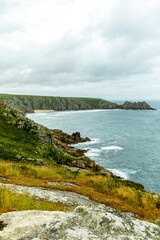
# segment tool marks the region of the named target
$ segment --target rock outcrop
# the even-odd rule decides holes
[[[7,110],[2,113],[2,116],[7,122],[16,127],[29,132],[36,138],[40,140],[41,142],[49,144],[53,144],[54,143],[54,139],[53,135],[50,130],[42,125],[38,124],[31,120],[21,113],[13,109],[12,108],[11,106],[1,103],[0,102],[0,107],[4,109],[5,110]]]
[[[61,202],[63,204],[70,206],[73,210],[69,212],[59,212],[37,211],[33,210],[16,212],[3,213],[0,217],[0,240],[23,240],[27,239],[34,240],[32,239],[43,240],[59,239],[66,240],[107,240],[105,239],[114,240],[121,240],[119,239],[128,240],[156,240],[160,239],[160,228],[158,225],[136,219],[133,213],[125,213],[95,202],[91,200],[87,197],[79,194],[67,191],[63,191],[52,189],[46,189],[38,187],[31,187],[9,184],[0,183],[0,188],[7,188],[14,192],[21,194],[26,194],[40,200],[40,201],[46,199],[52,202],[57,203]],[[49,181],[48,184],[52,184]],[[71,185],[70,187],[76,187]]]
[[[52,130],[53,133],[55,138],[56,139],[60,141],[65,144],[73,144],[80,143],[88,141],[92,141],[90,139],[86,137],[87,138],[82,138],[80,134],[80,132],[71,133],[73,134],[71,135],[70,135],[66,133],[65,134],[62,130],[56,129]]]
[[[52,202],[58,203],[59,202],[72,206],[73,210],[69,212],[59,212],[37,211],[33,210],[17,212],[3,213],[0,217],[0,240],[19,240],[26,239],[49,240],[53,239],[56,240],[62,239],[67,240],[107,240],[105,239],[114,240],[121,240],[119,239],[128,240],[156,240],[160,239],[160,227],[155,224],[136,219],[133,213],[128,213],[120,212],[112,208],[106,207],[105,205],[99,204],[93,201],[89,200],[89,198],[72,192],[39,188],[37,187],[32,187],[20,186],[12,184],[2,184],[1,182],[0,187],[6,187],[21,194],[27,193],[28,194],[35,197],[40,200],[47,199]]]
[[[128,213],[121,213],[113,209],[100,205],[96,207],[82,206],[77,207],[73,212],[58,212],[36,211],[25,211],[17,212],[5,213],[0,216],[0,221],[2,221],[5,227],[0,232],[0,240],[20,240],[24,239],[51,240],[51,239],[58,240],[60,239],[65,240],[107,240],[121,240],[119,239],[128,240],[156,240],[160,239],[160,229],[157,225],[139,220],[134,218],[132,214]]]
[[[83,138],[81,137],[79,132],[74,133],[71,135],[68,134],[63,132],[64,131],[57,129],[53,129],[55,130],[52,130],[54,137],[54,142],[57,147],[62,150],[71,155],[75,157],[80,157],[84,156],[84,153],[88,151],[76,148],[72,146],[69,145],[74,144],[75,144],[88,141],[92,141],[88,138]]]
[[[95,163],[96,162],[92,160],[84,155],[85,152],[87,152],[87,150],[84,150],[76,148],[72,146],[69,145],[71,144],[75,144],[84,142],[89,141],[91,141],[91,139],[87,138],[82,138],[79,132],[76,132],[71,135],[68,134],[63,132],[63,131],[56,129],[54,130],[52,130],[52,131],[54,135],[54,144],[60,149],[70,155],[76,158],[71,161],[68,161],[67,164],[70,167],[74,167],[82,169],[91,169],[94,171],[108,175],[111,175],[111,173],[107,170],[101,166]]]
[[[150,107],[151,106],[144,101],[142,102],[131,102],[127,101],[122,105],[122,109],[130,110],[128,109],[137,110],[154,110],[154,109]]]

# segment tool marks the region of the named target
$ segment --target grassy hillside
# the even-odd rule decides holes
[[[15,110],[0,102],[0,182],[5,182],[2,177],[6,177],[10,179],[9,183],[30,186],[38,186],[63,190],[68,191],[72,191],[87,196],[91,199],[122,211],[130,211],[136,214],[139,218],[152,221],[159,219],[160,221],[160,201],[158,197],[145,191],[143,185],[130,181],[122,180],[110,174],[101,167],[97,165],[91,160],[83,156],[77,157],[72,156],[61,149],[58,149],[54,142],[54,137],[53,132],[45,127],[35,123],[24,116]],[[13,210],[38,209],[45,210],[49,209],[54,210],[54,209],[67,210],[67,206],[54,206],[47,202],[40,202],[34,199],[29,198],[25,195],[22,199],[19,195],[14,195],[6,189],[0,189],[0,213]],[[55,186],[46,184],[49,181],[61,181],[72,182],[80,187],[60,186]],[[71,167],[65,167],[60,165],[63,164],[67,164]],[[72,166],[78,167],[76,171],[71,168]],[[58,143],[61,144],[57,138]]]
[[[0,103],[0,159],[16,161],[17,162],[30,162],[38,165],[42,165],[49,164],[54,165],[57,158],[61,158],[61,161],[72,161],[73,157],[69,155],[64,153],[60,150],[55,147],[54,143],[54,139],[53,135],[50,130],[40,125],[35,123],[16,111],[8,107],[2,103]]]
[[[0,158],[6,160],[10,160],[15,161],[21,163],[21,162],[30,163],[37,165],[46,165],[65,164],[73,167],[88,168],[97,171],[107,171],[93,161],[83,155],[82,151],[80,149],[76,154],[76,148],[71,147],[67,144],[62,143],[59,138],[65,139],[69,138],[72,139],[72,143],[74,143],[74,137],[59,131],[59,136],[57,135],[58,133],[32,121],[18,111],[13,109],[9,106],[1,102],[0,105]],[[86,139],[78,138],[78,141],[89,141]],[[75,140],[77,144],[77,139],[75,139]]]
[[[59,97],[41,96],[21,95],[16,95],[0,94],[0,100],[7,104],[10,104],[16,108],[24,112],[33,112],[34,109],[41,109],[46,110],[44,109],[51,110],[72,110],[87,109],[108,108],[116,108],[117,104],[106,101],[101,99],[91,98],[83,98],[63,97]]]
[[[37,109],[44,110],[76,110],[97,109],[124,109],[143,110],[141,109],[148,110],[153,110],[153,108],[145,102],[134,102],[134,103],[126,101],[123,105],[119,105],[102,99],[94,98],[89,98],[67,97],[60,97],[42,96],[20,95],[19,95],[0,94],[0,100],[7,104],[11,105],[15,108],[25,113],[26,112],[35,112],[33,111]]]
[[[9,184],[15,184],[29,186],[34,186],[53,189],[58,189],[64,191],[69,191],[78,193],[89,197],[90,199],[121,211],[129,212],[133,212],[138,218],[151,221],[160,220],[160,202],[158,198],[150,193],[144,191],[143,186],[139,184],[129,181],[122,180],[118,178],[114,178],[90,171],[89,170],[84,172],[79,171],[73,172],[72,171],[60,166],[57,167],[53,166],[52,167],[46,166],[36,166],[28,164],[18,164],[16,165],[11,162],[7,162],[0,160],[0,176],[6,177],[10,179]],[[68,206],[51,206],[48,202],[41,205],[35,201],[32,206],[32,199],[27,199],[27,195],[21,198],[21,204],[18,204],[20,197],[18,196],[13,197],[13,194],[9,192],[5,189],[6,193],[0,192],[1,199],[0,202],[0,212],[12,211],[13,207],[17,210],[32,209],[38,209],[47,210],[48,208],[52,210],[53,208],[57,209],[66,210]],[[47,182],[60,182],[70,182],[79,186],[68,186],[48,185]],[[1,183],[6,181],[0,180]],[[14,200],[10,201],[10,197]],[[3,199],[6,198],[6,201]]]

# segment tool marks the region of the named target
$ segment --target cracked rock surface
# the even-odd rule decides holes
[[[74,211],[70,212],[59,212],[37,211],[25,211],[17,212],[5,213],[0,216],[0,221],[4,221],[3,222],[8,225],[0,232],[0,240],[45,240],[43,239],[49,240],[53,239],[55,240],[60,239],[65,240],[95,240],[93,239],[102,240],[116,240],[120,239],[127,240],[134,240],[138,238],[140,240],[160,239],[160,229],[157,225],[153,224],[133,218],[130,214],[121,213],[113,209],[106,207],[102,205],[99,205],[95,207],[80,206],[76,207]]]
[[[2,184],[1,182],[0,187],[6,187],[21,194],[26,193],[32,196],[35,196],[41,199],[47,199],[53,202],[61,202],[73,206],[75,210],[68,212],[52,211],[36,211],[34,210],[4,213],[0,217],[0,221],[4,226],[0,232],[0,240],[52,240],[50,239],[58,240],[97,240],[95,239],[104,240],[136,240],[134,239],[143,240],[160,240],[160,227],[154,224],[136,219],[132,213],[123,213],[116,210],[94,202],[90,200],[86,197],[75,193],[56,190],[33,187],[20,186],[11,184]]]

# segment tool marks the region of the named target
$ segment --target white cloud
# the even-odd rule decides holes
[[[160,48],[159,44],[160,40],[160,31],[159,27],[160,17],[159,13],[160,9],[160,4],[158,0],[150,1],[152,0],[114,0],[116,1],[103,0],[99,2],[95,0],[84,0],[80,1],[76,0],[11,0],[1,0],[0,19],[0,76],[1,92],[29,94],[76,96],[107,97],[110,99],[117,98],[129,99],[130,98],[159,98],[160,85],[159,80]]]

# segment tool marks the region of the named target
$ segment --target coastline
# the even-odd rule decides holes
[[[105,225],[101,227],[103,233],[105,229],[114,229],[117,235],[117,230],[114,226],[122,222],[122,229],[117,228],[120,234],[117,239],[121,238],[124,229],[125,233],[128,228],[127,222],[131,227],[131,231],[135,225],[135,217],[145,221],[151,221],[152,224],[145,222],[138,222],[138,225],[146,226],[145,231],[147,237],[149,227],[153,226],[155,227],[150,233],[154,232],[154,240],[160,233],[160,229],[152,223],[159,223],[160,215],[159,199],[156,193],[147,192],[141,184],[128,180],[124,180],[114,175],[105,168],[97,164],[92,160],[84,155],[86,150],[74,148],[71,144],[90,141],[92,139],[86,138],[81,138],[80,132],[74,132],[70,135],[58,129],[50,129],[31,120],[15,110],[11,110],[9,106],[2,105],[1,114],[1,125],[2,138],[1,142],[5,143],[1,148],[3,148],[1,165],[2,185],[0,186],[8,186],[16,190],[16,186],[21,185],[23,189],[27,187],[27,189],[35,193],[45,188],[45,198],[47,189],[49,194],[53,194],[53,188],[57,199],[57,195],[60,191],[60,199],[65,199],[65,203],[71,203],[66,198],[66,194],[71,191],[69,198],[72,199],[73,194],[81,194],[78,198],[91,200],[97,203],[98,223],[99,230],[99,220],[102,216]],[[17,224],[13,218],[7,222],[8,215],[12,217],[13,213],[3,213],[2,223],[7,224],[5,231],[7,240],[10,235],[9,228],[10,223],[17,228]],[[82,219],[89,219],[89,224],[95,220],[95,207],[93,207],[86,216],[86,212],[89,208],[87,203],[85,215],[82,212]],[[37,221],[35,223],[35,212],[26,211],[29,220],[33,215],[33,222],[42,228]],[[104,220],[104,214],[105,210],[110,220],[111,213],[115,213],[113,217],[113,221]],[[7,153],[11,154],[11,159],[15,164],[5,161]],[[141,233],[135,228],[135,232],[132,231],[132,237],[136,236],[141,237]],[[19,222],[22,229],[20,236],[21,238],[25,226],[21,221],[22,217]],[[10,208],[19,210],[16,206],[9,203]],[[105,232],[105,234],[113,235],[112,239],[116,239],[111,230],[111,233]],[[81,227],[81,221],[76,223],[77,228]],[[46,217],[41,225],[46,226]],[[75,213],[73,217],[68,220],[75,221]],[[7,200],[2,196],[2,200],[7,204]],[[102,233],[100,232],[100,239],[104,239]],[[42,206],[38,213],[41,214],[43,209]],[[17,137],[22,139],[23,141],[17,141]],[[6,144],[6,136],[9,143],[8,146]],[[23,210],[26,210],[22,201]],[[27,210],[31,210],[29,204]],[[18,211],[14,215],[17,218]],[[128,219],[129,215],[133,218]],[[125,236],[129,237],[128,232]],[[14,167],[17,162],[17,168]],[[123,226],[127,226],[126,230]],[[54,215],[51,221],[53,222]],[[93,218],[91,215],[93,212]],[[129,224],[133,221],[133,224]],[[10,230],[13,232],[13,228]]]

